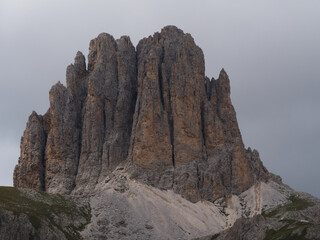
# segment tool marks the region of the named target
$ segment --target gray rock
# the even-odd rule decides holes
[[[117,165],[126,159],[130,142],[131,130],[136,94],[136,53],[129,37],[123,37],[116,41],[109,34],[100,34],[97,38],[91,41],[89,57],[88,95],[83,109],[84,115],[83,117],[81,151],[75,190],[74,193],[81,194],[92,191],[97,183],[104,180],[106,176],[112,172]]]
[[[46,135],[43,126],[43,118],[35,112],[33,111],[29,118],[27,123],[26,128],[22,137],[20,147],[21,151],[18,165],[15,167],[13,180],[15,186],[20,187],[30,188],[38,190],[45,190],[44,183],[45,169],[44,160],[46,140]]]
[[[218,80],[210,80],[204,76],[204,57],[202,52],[189,34],[185,34],[174,26],[169,26],[162,29],[162,31],[140,41],[137,48],[138,66],[138,94],[133,124],[131,149],[128,160],[133,162],[127,168],[135,178],[163,189],[172,189],[190,200],[195,202],[201,199],[214,200],[227,194],[240,193],[249,188],[256,180],[268,178],[268,172],[263,166],[257,154],[253,157],[246,153],[237,122],[236,115],[230,99],[230,82],[227,73],[222,69]]]
[[[268,181],[269,176],[261,161],[257,152],[252,152],[244,148],[234,109],[230,97],[230,80],[223,68],[217,80],[210,80],[205,75],[204,57],[202,51],[195,43],[192,36],[173,26],[167,26],[157,33],[140,41],[136,51],[128,37],[121,37],[118,41],[104,32],[90,42],[87,70],[84,56],[81,52],[77,53],[74,64],[68,66],[66,75],[67,88],[58,82],[50,91],[50,109],[43,117],[39,116],[38,126],[26,126],[31,129],[28,142],[35,142],[37,147],[35,152],[33,144],[23,143],[24,148],[15,172],[15,186],[25,186],[44,190],[52,193],[73,194],[92,194],[118,165],[125,162],[123,166],[131,177],[162,189],[171,189],[194,202],[204,199],[212,201],[225,195],[241,193],[260,180]],[[39,179],[37,185],[27,180],[26,173],[30,174],[30,165],[32,161],[39,163],[31,175]],[[27,158],[37,151],[37,157]]]
[[[75,183],[75,177],[76,177],[80,146],[80,131],[78,123],[78,117],[76,104],[70,89],[65,87],[60,83],[58,83],[52,87],[49,94],[50,96],[50,107],[49,111],[50,117],[50,130],[46,142],[45,159],[44,157],[45,167],[45,189],[47,192],[54,193],[68,194],[73,190]]]
[[[226,71],[222,69],[217,80],[206,77],[203,53],[190,35],[173,26],[167,26],[158,33],[141,40],[136,50],[127,35],[117,40],[104,32],[90,42],[87,69],[84,55],[80,51],[76,55],[74,63],[67,67],[66,76],[67,88],[59,82],[50,89],[50,107],[45,115],[31,114],[21,141],[21,154],[14,172],[14,186],[23,187],[71,196],[50,195],[30,190],[11,190],[15,197],[7,199],[10,191],[0,195],[0,238],[25,239],[31,238],[50,239],[80,238],[80,231],[89,221],[88,209],[82,202],[90,201],[93,214],[91,221],[81,233],[85,239],[190,239],[207,235],[204,239],[263,239],[289,227],[290,237],[319,238],[319,201],[309,196],[298,194],[298,198],[288,196],[295,192],[283,184],[280,177],[270,173],[264,167],[256,150],[245,149],[230,96],[230,81]],[[263,215],[255,216],[264,210]],[[232,228],[221,232],[226,227]]]
[[[255,239],[259,240],[270,239],[320,239],[320,201],[317,199],[307,194],[301,193],[296,193],[292,195],[289,202],[285,204],[269,210],[261,215],[258,215],[251,218],[242,218],[236,221],[234,225],[230,228],[217,234],[198,239],[205,240],[209,239],[224,240],[234,239],[247,240]]]

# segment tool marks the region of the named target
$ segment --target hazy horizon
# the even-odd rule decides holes
[[[78,49],[87,55],[90,40],[102,32],[111,33],[116,39],[123,35],[129,35],[135,47],[139,40],[161,30],[165,25],[174,25],[193,36],[197,45],[203,50],[206,64],[206,76],[217,78],[222,67],[227,71],[231,82],[231,98],[236,111],[239,125],[245,145],[258,150],[262,161],[269,171],[281,176],[284,182],[298,191],[304,191],[320,197],[319,181],[320,155],[319,151],[320,117],[319,105],[320,101],[320,60],[319,1],[274,0],[266,1],[245,0],[240,2],[230,1],[213,1],[205,0],[198,5],[192,1],[155,1],[139,0],[135,2],[127,0],[118,1],[114,4],[109,1],[67,1],[39,1],[33,0],[26,2],[15,0],[2,0],[0,4],[0,48],[1,56],[0,69],[2,74],[0,82],[0,186],[12,184],[12,174],[20,153],[19,144],[29,115],[34,110],[43,115],[49,107],[49,90],[58,80],[65,84],[65,71],[67,66],[72,63]]]

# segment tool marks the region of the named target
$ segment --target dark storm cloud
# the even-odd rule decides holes
[[[59,80],[65,83],[65,67],[72,62],[77,49],[87,54],[89,41],[102,32],[107,32],[118,38],[122,35],[129,35],[135,45],[142,38],[152,34],[166,25],[175,25],[192,34],[196,42],[203,50],[206,62],[206,74],[210,77],[217,77],[222,66],[226,69],[231,79],[232,100],[236,109],[239,123],[246,146],[250,146],[259,150],[262,160],[268,169],[282,176],[285,182],[298,190],[307,191],[320,197],[319,181],[320,153],[318,149],[320,145],[320,113],[319,109],[320,97],[320,60],[319,1],[282,0],[204,1],[149,1],[145,0],[129,1],[32,1],[4,0],[0,3],[0,70],[1,74],[0,87],[0,177],[0,185],[11,185],[13,168],[18,159],[20,138],[23,132],[28,115],[34,110],[42,114],[49,108],[48,93],[51,86]]]

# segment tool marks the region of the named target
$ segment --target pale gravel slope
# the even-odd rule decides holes
[[[265,183],[258,183],[238,196],[234,195],[230,196],[225,199],[220,199],[213,203],[206,201],[200,201],[196,203],[192,203],[170,190],[164,191],[133,180],[129,180],[128,176],[124,173],[116,170],[117,174],[109,180],[107,178],[105,184],[100,186],[99,192],[91,197],[90,201],[92,212],[92,217],[91,222],[85,229],[82,234],[85,239],[165,239],[192,239],[198,237],[214,234],[232,226],[237,219],[241,217],[251,217],[258,214],[263,210],[271,208],[277,205],[285,203],[292,190],[284,185],[280,185],[272,181]]]

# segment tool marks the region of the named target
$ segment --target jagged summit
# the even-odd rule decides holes
[[[50,107],[47,113],[42,116],[33,112],[29,118],[21,143],[21,154],[14,172],[14,186],[31,188],[52,193],[71,194],[87,194],[98,190],[117,166],[121,164],[132,178],[162,189],[169,189],[194,202],[204,199],[212,201],[222,196],[242,192],[249,188],[258,180],[266,181],[269,177],[269,173],[263,166],[256,151],[245,150],[230,97],[230,86],[228,74],[222,69],[217,80],[210,80],[205,75],[204,55],[190,34],[186,34],[176,26],[166,26],[161,31],[141,40],[135,49],[128,36],[124,36],[117,40],[105,32],[90,42],[87,69],[84,54],[77,52],[74,63],[67,67],[66,76],[67,88],[59,82],[50,89]]]

